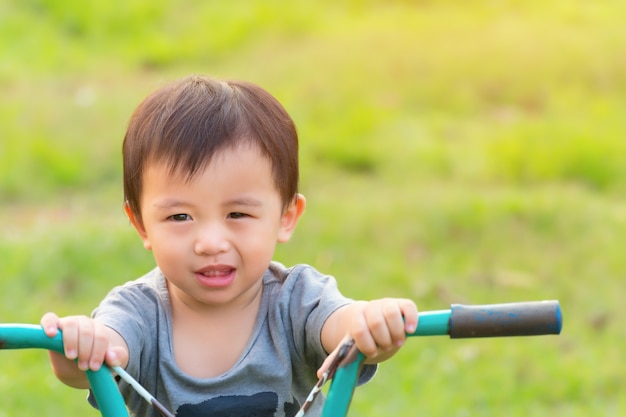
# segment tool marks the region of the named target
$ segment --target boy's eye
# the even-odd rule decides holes
[[[233,213],[229,213],[228,217],[233,219],[237,219],[241,218],[246,217],[246,214],[239,212],[231,212]]]
[[[191,218],[188,214],[180,213],[179,214],[175,214],[168,217],[170,220],[177,221],[182,221],[191,220]]]

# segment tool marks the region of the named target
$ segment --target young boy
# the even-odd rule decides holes
[[[157,267],[143,277],[112,290],[90,317],[81,316],[59,318],[50,312],[41,319],[46,334],[52,337],[62,328],[65,354],[51,353],[51,364],[58,379],[75,388],[89,388],[84,369],[96,370],[104,363],[122,366],[165,406],[179,417],[205,415],[254,416],[293,416],[304,401],[332,353],[346,336],[352,337],[371,365],[391,357],[417,325],[417,308],[411,300],[391,299],[355,302],[339,294],[335,280],[304,264],[289,268],[272,261],[277,242],[288,242],[305,207],[305,197],[298,193],[298,140],[293,121],[274,97],[253,83],[222,81],[203,76],[189,76],[152,94],[140,104],[130,121],[123,146],[125,211],[147,250],[152,250]],[[119,385],[132,416],[157,415],[123,380]],[[319,415],[324,401],[319,398],[307,415]]]

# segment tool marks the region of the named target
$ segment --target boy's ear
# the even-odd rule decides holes
[[[138,233],[143,242],[145,249],[151,250],[151,245],[148,236],[141,220],[139,220],[127,202],[125,202],[123,207],[125,212],[131,223],[134,227]]]
[[[294,200],[282,215],[281,220],[281,224],[278,236],[278,242],[283,243],[288,241],[291,237],[301,216],[304,212],[306,205],[306,198],[301,194],[297,194]]]

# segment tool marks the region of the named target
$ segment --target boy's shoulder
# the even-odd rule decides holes
[[[339,294],[336,281],[334,277],[320,272],[312,266],[305,264],[298,264],[287,267],[278,262],[272,262],[266,271],[263,278],[263,284],[266,292],[272,297],[281,297],[290,302],[294,302],[298,299],[303,300],[319,297],[323,294],[335,293]]]
[[[288,267],[281,263],[276,261],[272,261],[265,273],[263,278],[265,286],[266,284],[292,285],[297,282],[304,283],[310,280],[317,281],[315,280],[333,279],[333,278],[320,272],[312,266],[307,264],[297,264]]]
[[[113,288],[109,291],[108,298],[122,295],[127,298],[130,297],[132,298],[137,297],[157,300],[158,299],[168,298],[168,292],[165,277],[158,267],[138,278],[124,283]]]

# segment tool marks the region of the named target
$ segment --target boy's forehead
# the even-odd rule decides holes
[[[268,168],[267,173],[272,176],[272,160],[262,152],[259,146],[252,143],[240,142],[232,146],[224,147],[211,154],[206,155],[204,158],[194,160],[182,158],[176,159],[174,156],[158,158],[153,157],[147,159],[144,165],[144,177],[147,172],[176,180],[190,181],[209,170],[219,167],[224,164],[234,167],[244,168],[252,163],[257,164],[266,164]]]

